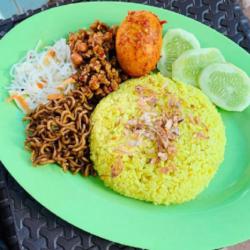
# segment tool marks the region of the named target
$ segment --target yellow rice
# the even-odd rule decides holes
[[[159,204],[178,204],[195,198],[209,183],[216,172],[224,157],[224,151],[226,139],[222,119],[214,106],[204,94],[198,89],[192,86],[178,83],[164,77],[159,74],[155,74],[142,78],[129,80],[120,86],[119,90],[111,94],[102,100],[97,106],[92,116],[91,120],[92,126],[90,140],[91,158],[100,177],[104,181],[105,185],[126,196]],[[148,159],[157,153],[151,150],[156,148],[155,142],[145,139],[142,144],[132,148],[132,156],[122,152],[126,144],[127,136],[124,134],[125,126],[129,119],[137,117],[139,112],[137,103],[138,97],[135,92],[135,86],[144,86],[157,92],[158,101],[157,105],[159,111],[165,106],[168,101],[167,92],[175,94],[179,99],[181,103],[184,120],[179,126],[180,134],[176,142],[177,153],[173,159],[167,160],[168,164],[174,164],[177,170],[172,173],[161,173],[159,170],[166,162],[161,162],[157,165],[148,162]],[[119,156],[124,166],[121,172],[117,177],[112,177],[111,172],[112,165],[117,161]],[[203,129],[205,125],[208,129],[208,138],[198,138],[195,134]],[[198,116],[200,121],[198,125],[190,122],[190,116]]]

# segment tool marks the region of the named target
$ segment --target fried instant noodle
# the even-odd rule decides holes
[[[51,163],[58,163],[63,169],[65,171],[69,170],[74,173],[78,173],[79,171],[85,176],[91,174],[95,174],[89,159],[88,138],[90,131],[90,114],[93,108],[88,101],[92,96],[92,94],[88,88],[80,88],[82,89],[74,90],[68,95],[62,98],[53,100],[44,105],[40,105],[31,113],[24,118],[25,120],[30,121],[26,128],[26,136],[25,145],[28,150],[31,151],[31,158],[34,165],[41,165]]]

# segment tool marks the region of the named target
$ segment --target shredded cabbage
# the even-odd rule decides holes
[[[28,51],[25,57],[11,68],[10,73],[12,79],[12,83],[8,88],[10,95],[16,102],[19,107],[25,112],[32,111],[40,104],[44,104],[48,102],[48,96],[56,94],[67,94],[70,90],[74,88],[74,82],[70,75],[76,72],[70,58],[70,49],[65,39],[60,39],[52,46],[46,47],[42,52],[38,52],[37,49]],[[28,109],[23,107],[22,103],[19,102],[21,96],[23,98]],[[19,98],[15,98],[17,95]]]

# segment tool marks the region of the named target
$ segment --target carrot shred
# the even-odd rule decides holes
[[[28,104],[25,99],[21,96],[17,96],[17,100],[26,112],[29,112],[30,110]]]
[[[50,61],[49,62],[50,58],[54,58],[56,56],[56,52],[53,50],[49,50],[45,56],[44,59],[44,61],[43,61],[45,65],[47,65],[51,62]]]
[[[14,100],[19,104],[26,113],[29,113],[30,111],[29,105],[28,104],[24,98],[23,96],[17,95],[14,95],[10,96],[7,100],[8,102]]]
[[[75,83],[76,81],[71,77],[63,81],[64,85],[65,84]]]
[[[39,82],[38,81],[37,86],[39,89],[43,89],[44,85],[43,83]]]
[[[70,78],[66,79],[63,81],[63,85],[65,85],[72,84],[76,82],[71,76]],[[65,88],[65,86],[59,86],[58,85],[57,90],[63,91]]]
[[[47,55],[45,56],[43,61],[44,65],[48,65],[49,63],[49,57]]]
[[[48,95],[47,99],[50,100],[54,100],[58,99],[63,98],[63,95],[61,94],[51,94],[49,95]]]
[[[48,56],[53,58],[54,57],[56,56],[56,52],[53,50],[49,50],[47,54]]]
[[[63,91],[64,89],[64,87],[60,86],[59,87],[58,85],[57,90]]]

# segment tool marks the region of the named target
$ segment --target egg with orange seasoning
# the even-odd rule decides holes
[[[147,74],[155,68],[158,60],[159,60],[162,43],[162,23],[157,16],[151,12],[147,11],[130,11],[127,16],[118,29],[116,37],[116,52],[119,63],[124,72],[133,77],[137,77],[142,76]]]

